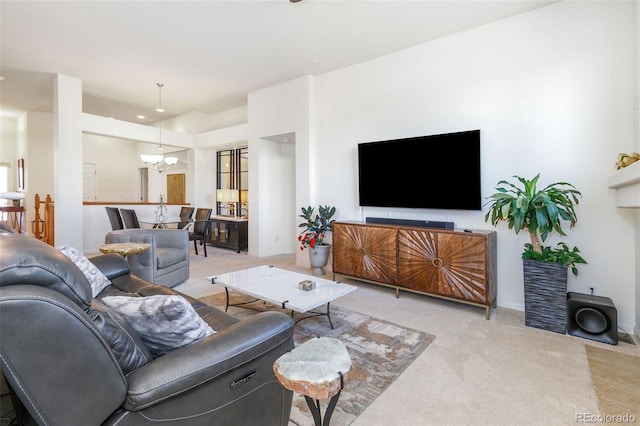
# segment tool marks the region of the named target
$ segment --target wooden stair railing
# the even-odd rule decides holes
[[[33,233],[36,238],[43,241],[48,244],[53,246],[55,245],[54,230],[54,203],[48,193],[46,196],[45,201],[41,201],[39,194],[36,194],[34,203],[35,213],[35,218],[33,222]],[[42,204],[44,204],[43,216],[41,216],[40,209]]]

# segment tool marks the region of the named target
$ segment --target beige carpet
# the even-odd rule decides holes
[[[294,335],[296,345],[318,336],[339,338],[344,344],[352,360],[352,368],[348,375],[348,381],[339,399],[331,418],[331,424],[347,425],[352,423],[430,344],[435,337],[427,333],[403,327],[371,316],[331,306],[331,318],[335,328],[331,328],[326,316],[308,316],[308,314],[295,314],[296,325]],[[244,307],[230,306],[228,312],[239,318],[244,318],[254,315],[261,310],[275,310],[282,311],[279,306],[259,301],[251,303],[246,303],[255,299],[231,292],[231,303],[243,303]],[[301,426],[312,426],[314,422],[304,398],[297,393],[294,397],[291,417],[292,423]],[[207,303],[224,309],[226,300],[224,293],[219,293],[201,299]],[[329,401],[321,401],[323,414]],[[291,311],[283,311],[289,315]]]
[[[608,408],[600,406],[587,352],[592,348],[602,349],[603,356],[623,354],[636,361],[640,356],[640,346],[624,343],[614,346],[526,327],[523,312],[502,308],[492,309],[490,321],[485,320],[483,309],[410,293],[401,293],[399,298],[394,298],[394,290],[354,280],[343,280],[359,287],[356,291],[333,302],[331,306],[342,307],[437,336],[427,349],[353,422],[352,426],[424,425],[573,425],[579,413],[599,414]],[[304,272],[310,270],[294,265],[293,255],[262,259],[226,250],[209,249],[209,258],[191,255],[191,279],[175,289],[197,296],[223,291],[222,285],[212,285],[204,278],[211,275],[263,264],[268,264]],[[612,378],[614,385],[625,385],[625,378]],[[331,426],[341,426],[338,421]]]

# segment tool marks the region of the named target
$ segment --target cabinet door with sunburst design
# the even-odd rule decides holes
[[[396,253],[397,241],[397,230],[393,228],[354,224],[334,223],[332,234],[333,256],[333,272],[383,283],[395,284],[397,280]]]
[[[398,233],[398,284],[405,287],[420,291],[477,303],[488,303],[486,260],[486,237],[482,235],[447,233],[413,229],[400,229]]]

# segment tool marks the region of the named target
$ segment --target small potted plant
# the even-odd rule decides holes
[[[577,221],[575,209],[582,195],[573,185],[566,182],[553,183],[540,190],[536,189],[540,174],[531,179],[514,176],[522,186],[503,180],[499,181],[496,187],[497,192],[488,197],[489,210],[484,219],[495,226],[501,221],[507,222],[509,229],[513,229],[517,235],[522,230],[527,230],[531,242],[525,244],[522,256],[523,262],[525,301],[525,325],[565,334],[566,330],[566,313],[567,271],[569,267],[574,275],[578,274],[577,264],[587,263],[581,256],[577,247],[571,248],[564,242],[558,243],[556,247],[545,247],[541,244],[553,233],[566,236],[562,226],[563,221],[569,223],[569,228],[573,228]]]
[[[298,216],[306,220],[298,226],[304,229],[299,233],[298,240],[301,244],[300,249],[309,248],[309,257],[313,275],[324,275],[323,267],[327,264],[331,246],[326,242],[327,232],[331,231],[334,220],[332,218],[335,214],[336,209],[327,205],[323,206],[321,204],[318,208],[318,213],[314,214],[314,208],[310,206],[301,208],[302,214]]]

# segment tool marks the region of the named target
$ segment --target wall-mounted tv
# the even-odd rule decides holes
[[[373,142],[358,143],[359,206],[390,207],[464,210],[481,210],[480,130],[458,132]]]

